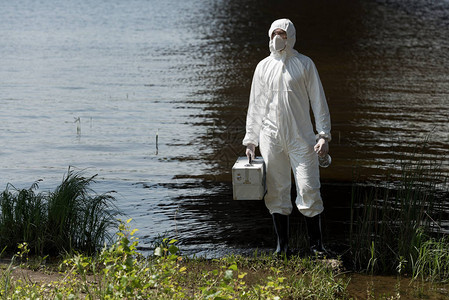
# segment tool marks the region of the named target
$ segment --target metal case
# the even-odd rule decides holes
[[[262,157],[257,157],[249,164],[248,158],[246,157],[239,157],[232,168],[233,197],[234,200],[262,200],[266,191],[265,182],[265,165]]]

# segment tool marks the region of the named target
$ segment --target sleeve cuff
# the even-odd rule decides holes
[[[316,135],[316,139],[317,141],[322,138],[326,140],[328,142],[330,142],[332,140],[331,135],[330,133],[319,132],[321,133],[317,134]]]
[[[258,142],[256,141],[249,140],[245,139],[246,140],[243,140],[242,144],[245,146],[249,145],[247,144],[252,144],[256,146],[256,147],[258,146]]]

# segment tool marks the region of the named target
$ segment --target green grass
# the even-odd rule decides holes
[[[9,183],[0,196],[0,247],[10,253],[15,252],[17,245],[26,242],[33,253],[39,255],[56,255],[66,252],[81,251],[87,253],[93,253],[101,248],[105,242],[110,239],[109,229],[117,224],[115,216],[119,213],[114,205],[114,197],[109,193],[98,195],[90,187],[96,176],[84,177],[82,172],[74,172],[70,167],[61,184],[53,191],[37,193],[38,182],[34,183],[29,189],[17,189]]]
[[[449,282],[449,236],[446,236],[439,239],[430,239],[422,243],[421,247],[415,249],[415,253],[411,262],[412,274],[412,278],[417,279],[434,281],[435,282],[442,282],[446,283]]]

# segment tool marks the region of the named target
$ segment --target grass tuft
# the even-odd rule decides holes
[[[82,172],[76,172],[69,168],[61,183],[53,192],[41,193],[36,193],[38,182],[34,183],[29,189],[17,189],[9,183],[0,196],[0,242],[1,248],[6,247],[8,253],[14,252],[18,244],[27,243],[34,254],[41,255],[47,254],[56,255],[66,252],[80,251],[91,254],[100,249],[106,241],[110,240],[109,229],[117,224],[116,217],[118,211],[113,203],[115,199],[111,194],[111,192],[99,195],[94,192],[90,187],[96,176],[84,177]]]

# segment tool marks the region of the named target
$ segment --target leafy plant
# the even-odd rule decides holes
[[[162,239],[155,249],[154,255],[146,258],[137,252],[138,239],[133,236],[136,230],[130,230],[128,226],[130,219],[125,223],[120,223],[116,242],[112,245],[103,249],[100,254],[93,259],[80,255],[64,260],[63,269],[68,269],[74,278],[78,276],[81,280],[78,285],[85,295],[92,299],[221,299],[283,299],[292,295],[296,298],[308,297],[314,299],[336,299],[344,296],[346,284],[344,279],[336,279],[333,269],[320,262],[315,262],[309,259],[299,259],[286,262],[267,257],[257,258],[246,258],[238,256],[229,256],[213,260],[191,259],[180,256],[180,252],[175,240]],[[254,273],[254,269],[248,269],[248,265],[259,269],[261,273],[256,281],[249,284],[247,280],[249,272]]]

